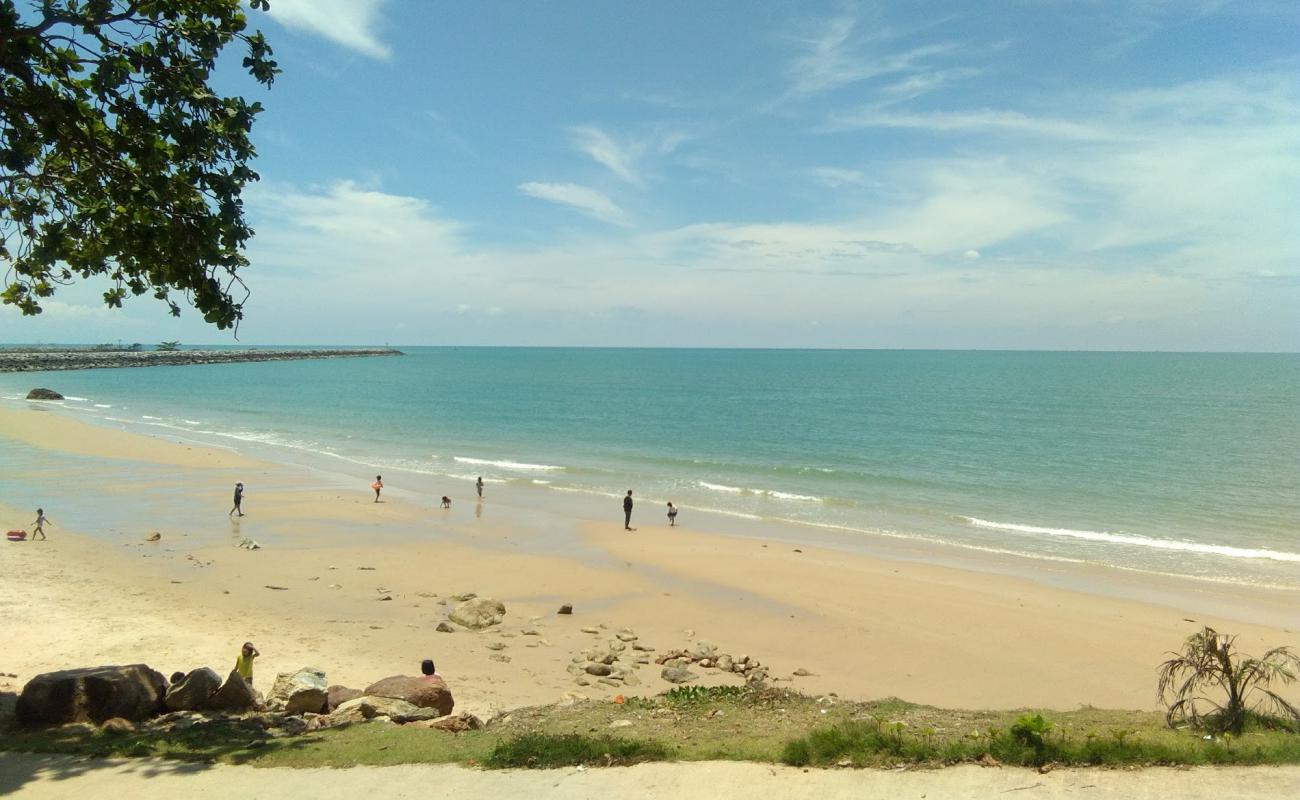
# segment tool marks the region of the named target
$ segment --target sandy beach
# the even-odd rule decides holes
[[[139,503],[140,523],[107,530],[67,529],[53,507],[49,541],[7,543],[0,551],[9,646],[0,666],[10,692],[39,672],[109,663],[145,662],[166,673],[207,665],[227,670],[241,642],[252,639],[261,650],[256,681],[265,688],[277,673],[308,665],[325,669],[331,682],[360,687],[385,675],[415,672],[420,658],[433,657],[454,690],[458,708],[484,716],[518,706],[615,693],[605,685],[577,686],[565,668],[574,652],[627,627],[659,651],[709,641],[725,652],[751,655],[769,666],[779,685],[856,699],[896,696],[916,702],[959,708],[1155,708],[1155,669],[1165,653],[1204,623],[1237,634],[1245,652],[1300,643],[1294,626],[1297,594],[1202,584],[1148,586],[1150,600],[1135,600],[1124,576],[1078,574],[1070,583],[1095,582],[1098,591],[1077,591],[1026,578],[863,556],[830,548],[649,523],[625,534],[615,511],[609,524],[466,501],[442,512],[432,498],[391,485],[378,505],[360,477],[355,488],[311,487],[313,475],[294,467],[258,462],[227,450],[98,427],[37,407],[0,411],[0,437],[48,457],[51,474],[32,475],[34,488],[49,480],[76,480],[88,501]],[[504,623],[486,632],[435,633],[457,593],[494,597],[508,608]],[[27,528],[39,498],[36,490],[22,507],[9,497],[0,508],[6,528]],[[235,479],[250,483],[243,520],[226,516]],[[639,691],[651,695],[668,687],[653,665],[641,670]],[[739,682],[735,675],[705,674],[704,683]],[[265,543],[255,551],[234,546],[247,537]],[[171,507],[192,509],[181,519],[166,518]],[[574,604],[572,617],[554,613],[562,603]]]

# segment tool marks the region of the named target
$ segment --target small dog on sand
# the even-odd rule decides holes
[[[451,506],[451,501],[450,497],[446,496],[442,496],[441,501],[441,507],[448,510]]]

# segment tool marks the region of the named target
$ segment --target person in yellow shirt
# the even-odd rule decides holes
[[[250,687],[253,683],[253,669],[254,659],[260,655],[260,654],[251,642],[245,642],[242,647],[240,654],[237,658],[235,669]]]

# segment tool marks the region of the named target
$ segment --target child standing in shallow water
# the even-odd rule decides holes
[[[34,528],[31,541],[35,541],[37,533],[42,540],[48,539],[43,529],[45,524],[52,524],[45,515],[42,508],[38,508],[37,513],[38,515],[33,524]]]

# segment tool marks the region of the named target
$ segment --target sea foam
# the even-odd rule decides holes
[[[1300,554],[1262,549],[1236,547],[1147,537],[1140,535],[1046,527],[996,522],[970,517],[964,517],[973,527],[1029,534],[1036,534],[1173,551],[1179,551],[1236,558],[1255,559],[1265,559],[1288,562],[1300,562]]]

